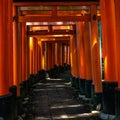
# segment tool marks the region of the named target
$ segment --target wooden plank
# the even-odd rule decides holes
[[[48,36],[50,37],[44,36],[39,36],[41,37],[35,36],[33,36],[38,38],[42,41],[55,41],[53,42],[60,41],[69,41],[70,40],[70,36],[64,36],[58,37],[50,36],[52,37]]]
[[[45,31],[38,31],[32,32],[34,31],[28,31],[28,35],[32,36],[37,35],[35,36],[40,35],[57,35],[62,34],[63,35],[67,34],[71,35],[75,34],[75,31],[71,30],[67,31],[60,30],[56,31],[49,31],[51,32]]]
[[[14,2],[13,5],[18,6],[34,6],[45,5],[49,6],[47,5],[52,6],[54,5],[59,6],[70,5],[74,5],[72,6],[77,5],[77,6],[80,5],[84,5],[82,6],[87,5],[99,5],[99,2]]]
[[[19,22],[51,22],[66,21],[75,21],[73,22],[78,21],[90,21],[91,19],[90,15],[86,15],[84,16],[55,16],[57,17],[51,16],[19,16],[18,19]]]

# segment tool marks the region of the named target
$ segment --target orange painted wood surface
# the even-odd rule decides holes
[[[37,46],[38,48],[37,44],[37,40],[38,39],[34,38],[33,43],[33,73],[36,74],[37,74],[38,70],[38,59],[37,56],[38,58],[37,53],[37,48],[38,50]]]
[[[9,9],[6,9],[8,13],[6,14],[8,18],[5,20],[8,20],[7,25],[8,23],[7,28],[7,34],[5,35],[8,35],[9,43],[9,47],[8,45],[9,51],[8,50],[9,54],[9,86],[11,87],[13,84],[13,29],[11,29],[12,27],[12,21],[13,23],[12,18],[12,0],[7,0],[8,6],[7,8]]]
[[[22,81],[23,81],[27,79],[26,74],[26,61],[27,63],[26,59],[27,55],[26,50],[26,44],[27,46],[26,42],[27,38],[26,37],[26,23],[22,23]]]
[[[12,5],[11,4],[7,4],[8,1],[1,0],[0,3],[0,12],[1,10],[0,19],[0,96],[7,95],[9,92],[9,82],[10,78],[9,73],[10,68],[9,59],[10,58],[9,55],[9,44],[11,39],[8,39],[8,35],[6,34],[8,31],[9,27],[11,27],[11,23],[12,22],[8,21],[8,14],[5,13],[8,13],[8,5]]]
[[[13,77],[14,85],[18,86],[17,87],[17,94],[19,97],[20,93],[20,86],[19,86],[22,80],[22,72],[21,74],[22,68],[22,64],[21,66],[22,62],[22,51],[21,53],[22,49],[21,34],[21,26],[20,22],[18,25],[18,23],[15,19],[13,22],[13,34],[14,32],[13,37]],[[13,16],[16,16],[17,14],[17,10],[15,6],[13,9]]]
[[[70,52],[71,66],[71,72],[73,76],[78,77],[78,67],[79,67],[77,63],[78,63],[77,60],[77,42],[75,34],[74,36],[71,36],[70,43]]]
[[[115,7],[116,19],[116,48],[117,62],[117,68],[118,82],[118,88],[120,88],[120,71],[119,73],[120,69],[120,52],[119,54],[120,48],[120,11],[119,13],[120,9],[120,1],[119,0],[115,0],[115,4],[116,8]]]
[[[92,59],[91,57],[92,62],[91,60],[92,64],[92,77],[95,88],[95,92],[102,92],[102,82],[101,77],[100,62],[100,50],[99,46],[98,33],[98,21],[93,19],[91,19],[91,55]],[[93,17],[96,13],[96,7],[95,5],[91,5],[91,15],[92,17],[90,18],[94,18]]]
[[[101,16],[102,28],[102,32],[103,36],[102,36],[104,48],[103,46],[104,64],[105,70],[104,68],[105,76],[105,80],[108,81],[117,81],[117,68],[116,64],[117,66],[116,57],[116,33],[115,29],[116,31],[115,20],[115,8],[114,1],[112,0],[102,0],[100,1],[101,11]]]
[[[85,63],[86,65],[85,64],[86,70],[86,79],[88,80],[92,80],[92,71],[91,58],[91,54],[90,41],[90,23],[88,22],[84,22],[83,34],[84,38],[84,45],[85,49],[84,47],[85,53],[84,51],[85,57]]]
[[[77,49],[78,59],[79,73],[79,77],[83,79],[87,78],[86,77],[86,66],[85,59],[86,61],[85,56],[85,52],[84,37],[83,30],[84,26],[84,22],[78,22],[77,27],[78,25],[77,31],[78,29],[77,34]]]

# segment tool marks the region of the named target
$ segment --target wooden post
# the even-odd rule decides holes
[[[67,47],[68,51],[68,58],[67,62],[70,66],[70,46],[69,43]]]
[[[21,61],[22,63],[21,58],[22,60],[21,55],[22,57],[21,52],[21,46],[22,48],[21,41],[21,32],[20,28],[21,30],[20,22],[18,25],[18,21],[15,19],[14,18],[13,25],[13,34],[14,32],[13,37],[13,64],[14,68],[13,66],[13,71],[14,77],[13,75],[14,85],[18,86],[17,87],[17,94],[19,97],[20,93],[20,86],[19,85],[22,79],[21,66],[22,66],[21,63]],[[17,8],[15,7],[13,7],[13,15],[16,19],[17,15]]]
[[[103,34],[102,38],[104,47],[103,46],[104,56],[104,67],[105,67],[104,71],[105,81],[113,82],[111,81],[117,81],[117,74],[116,69],[117,71],[116,64],[116,50],[115,52],[116,45],[116,41],[115,24],[115,10],[114,1],[110,0],[102,0],[100,1],[101,9],[101,14],[102,30],[102,34]]]
[[[27,60],[26,62],[27,51],[26,50],[27,45],[26,41],[27,43],[26,34],[26,23],[22,23],[22,81],[26,80],[27,79],[26,70],[26,66],[27,68],[26,64]]]
[[[56,43],[52,42],[52,57],[51,55],[52,59],[52,67],[54,67],[55,63],[55,44]]]
[[[78,77],[78,71],[77,58],[77,50],[76,37],[74,34],[72,37],[71,35],[70,42],[70,50],[71,64],[71,72],[73,76]]]
[[[44,69],[45,69],[45,53],[44,55],[45,47],[45,43],[43,41],[41,44],[41,68]]]
[[[57,65],[57,56],[58,58],[57,54],[58,56],[57,51],[57,42],[53,43],[55,44],[55,57],[56,55],[55,60],[55,65]]]
[[[92,70],[90,69],[92,69],[91,65],[92,67],[91,62],[91,55],[90,42],[90,27],[89,22],[84,22],[83,34],[84,38],[84,45],[85,49],[84,47],[85,53],[84,51],[85,57],[85,61],[86,67],[85,65],[86,69],[86,80],[92,80]]]
[[[12,18],[12,0],[0,0],[0,118],[6,120],[11,120],[16,118],[17,117],[16,113],[17,109],[16,104],[16,100],[15,98],[16,94],[14,94],[11,90],[10,88],[13,87],[13,54],[13,41]],[[12,94],[10,93],[12,92]]]
[[[115,2],[115,16],[114,16],[116,20],[115,23],[116,21],[116,32],[115,30],[116,34],[116,50],[115,48],[117,59],[117,73],[118,79],[117,77],[118,81],[118,87],[115,92],[115,112],[116,120],[119,120],[120,118],[120,71],[119,73],[120,69],[120,53],[119,55],[120,47],[120,20],[119,22],[120,18],[120,11],[119,13],[120,9],[120,1],[118,0],[113,1]]]
[[[66,63],[69,64],[69,43],[67,41],[66,48]]]
[[[8,14],[7,13],[8,17],[7,20],[8,20],[7,24],[8,23],[7,27],[8,27],[7,33],[9,41],[9,85],[10,87],[13,86],[13,29],[11,29],[12,27],[12,21],[13,23],[12,18],[12,11],[13,13],[12,8],[12,0],[9,0],[11,1],[7,0],[10,1],[8,3],[8,12],[7,10]]]
[[[60,65],[61,56],[60,55],[60,42],[57,42],[57,65]]]
[[[37,39],[35,37],[33,40],[33,73],[36,74],[37,74],[38,70],[37,72],[37,61],[38,63],[37,58]]]
[[[94,85],[95,91],[95,93],[101,93],[102,91],[102,84],[101,77],[100,62],[100,52],[99,47],[98,32],[98,22],[96,18],[95,20],[96,12],[97,14],[96,8],[97,10],[96,5],[91,5],[91,53],[92,57],[91,55],[92,59],[91,58],[92,62],[91,60],[92,64],[92,77]]]
[[[120,1],[119,0],[115,0],[116,12],[115,10],[116,16],[116,49],[117,63],[117,67],[118,81],[118,88],[120,88],[120,72],[119,74],[120,68],[120,61],[119,63],[120,59],[120,53],[119,55],[120,47],[120,24],[119,20],[120,18],[120,14],[118,10],[120,10]]]
[[[67,61],[67,46],[65,42],[63,42],[62,49],[62,56],[63,54],[62,58],[63,62],[62,64],[66,63]]]
[[[92,88],[91,90],[92,82],[92,70],[91,59],[91,55],[90,40],[90,23],[88,22],[84,22],[83,31],[84,45],[84,49],[85,63],[84,62],[85,66],[85,95],[87,98],[91,98]]]
[[[0,75],[1,73],[0,78],[0,96],[3,96],[8,94],[9,92],[9,78],[10,80],[9,72],[10,68],[9,64],[10,66],[8,59],[9,61],[10,56],[9,58],[9,52],[13,52],[11,51],[9,51],[9,45],[10,41],[12,41],[10,37],[10,40],[6,34],[7,33],[10,26],[12,27],[10,23],[12,23],[9,21],[8,20],[8,15],[7,17],[8,10],[6,14],[5,10],[6,12],[6,7],[9,7],[4,4],[8,4],[5,2],[9,2],[7,1],[1,0],[0,3],[0,12],[1,10],[0,19]],[[10,25],[9,27],[5,25],[7,25],[7,24]],[[9,22],[9,24],[7,23],[8,22]]]
[[[103,91],[103,110],[106,114],[107,113],[114,115],[115,113],[115,89],[117,86],[117,82],[118,78],[117,73],[117,65],[118,67],[116,60],[117,62],[117,58],[116,56],[118,55],[116,49],[116,33],[115,16],[115,1],[111,0],[101,0],[100,3],[101,10],[101,14],[102,32],[103,36],[102,37],[104,48],[103,46],[104,56],[104,74]],[[108,96],[110,94],[113,96]]]
[[[85,47],[84,49],[85,45],[84,47],[84,41],[83,32],[84,22],[78,22],[77,27],[78,25],[77,32],[77,51],[78,55],[77,53],[78,57],[78,62],[79,70],[78,68],[79,73],[79,77],[82,79],[85,79],[86,75],[86,70],[85,55]]]
[[[34,47],[33,42],[33,37],[29,37],[29,57],[30,63],[29,61],[30,70],[30,74],[31,74],[35,73],[33,71],[33,45]]]
[[[29,77],[30,73],[30,66],[28,65],[30,65],[29,61],[30,63],[29,56],[29,51],[30,53],[29,48],[29,38],[30,37],[26,36],[26,46],[25,44],[26,48],[26,79]]]
[[[42,67],[41,62],[42,61],[41,58],[42,60],[41,55],[41,40],[38,40],[38,70],[39,70],[43,69],[40,67]]]
[[[62,65],[62,56],[63,58],[62,53],[62,42],[59,43],[60,47],[60,65]]]

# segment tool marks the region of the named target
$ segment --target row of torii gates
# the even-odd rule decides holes
[[[103,101],[103,110],[106,114],[115,115],[117,120],[119,120],[120,116],[120,72],[120,56],[119,52],[120,48],[120,12],[120,0],[100,0],[100,2],[47,2],[21,2],[15,3],[11,0],[0,0],[0,12],[1,10],[0,19],[0,106],[4,107],[3,103],[6,99],[11,97],[9,90],[13,85],[17,86],[17,96],[20,97],[20,83],[28,79],[31,74],[36,74],[40,70],[44,69],[48,70],[54,66],[54,64],[58,65],[62,65],[66,63],[71,65],[71,73],[74,77],[82,79],[86,82],[91,80],[94,85],[94,95],[103,95],[102,103]],[[35,6],[39,4],[54,6],[52,10],[52,16],[48,17],[49,19],[38,17],[34,17],[38,23],[38,21],[44,22],[45,21],[51,22],[55,22],[59,20],[66,21],[72,21],[76,22],[76,27],[75,25],[76,32],[71,33],[69,36],[64,37],[64,40],[60,38],[54,41],[42,40],[34,36],[27,36],[26,31],[26,22],[34,22],[33,17],[27,16],[20,16],[18,13],[18,7],[23,6]],[[73,17],[69,16],[65,17],[64,16],[60,17],[56,15],[56,10],[55,6],[60,5],[86,5],[90,6],[90,14],[87,16]],[[102,55],[100,55],[100,45],[98,37],[98,22],[101,22],[102,44]],[[101,56],[104,61],[104,81],[102,81],[101,72]],[[8,108],[6,107],[4,111],[0,113],[0,116],[4,117],[6,112]],[[100,4],[100,16],[97,16],[97,8]],[[105,92],[104,94],[103,88],[105,88]],[[6,120],[9,118],[5,118]]]

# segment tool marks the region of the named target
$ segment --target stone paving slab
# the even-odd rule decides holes
[[[28,119],[31,120],[100,120],[98,119],[93,117],[93,115],[90,110],[89,106],[88,106],[81,104],[80,104],[79,100],[75,99],[74,100],[73,94],[70,88],[65,84],[69,82],[69,80],[61,79],[55,78],[57,79],[49,79],[44,82],[45,83],[40,83],[36,84],[34,91],[35,95],[33,100],[34,106],[34,118]],[[64,77],[62,74],[62,78]]]

